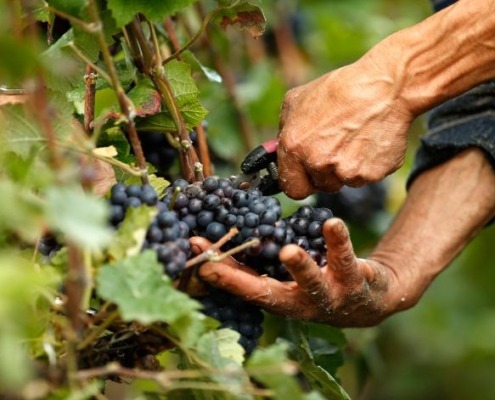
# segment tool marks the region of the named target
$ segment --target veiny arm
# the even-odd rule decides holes
[[[360,186],[366,183],[379,181],[402,165],[406,149],[407,137],[411,122],[423,112],[495,76],[495,1],[462,0],[435,14],[418,24],[393,34],[381,41],[356,62],[331,72],[305,85],[292,89],[287,93],[282,107],[278,151],[281,187],[290,197],[302,199],[317,190],[336,191],[343,185]]]

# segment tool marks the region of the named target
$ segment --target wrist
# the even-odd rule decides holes
[[[468,90],[474,86],[495,76],[495,55],[493,49],[495,45],[495,2],[478,2],[470,0],[463,0],[411,27],[392,34],[369,51],[363,58],[378,66],[393,84],[392,94],[396,107],[405,110],[415,117],[439,104]]]

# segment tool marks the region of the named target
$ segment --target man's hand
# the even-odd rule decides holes
[[[331,192],[339,190],[343,185],[357,187],[369,182],[379,181],[399,168],[403,164],[409,127],[414,117],[398,97],[398,88],[392,77],[384,69],[380,69],[368,58],[329,73],[303,86],[294,88],[286,94],[281,113],[278,153],[281,188],[292,198],[301,199],[318,190]]]
[[[433,107],[466,91],[476,85],[494,77],[495,52],[486,50],[495,47],[495,2],[460,1],[417,24],[392,34],[378,43],[356,62],[331,72],[305,85],[290,90],[285,97],[281,114],[278,152],[281,188],[292,198],[301,199],[317,190],[336,191],[343,185],[355,187],[380,180],[400,167],[403,163],[408,129],[413,119]]]
[[[323,233],[328,247],[328,265],[320,269],[304,250],[295,245],[286,245],[280,253],[280,259],[285,265],[294,279],[294,282],[281,282],[265,276],[260,276],[245,266],[230,259],[220,262],[207,262],[201,266],[199,273],[205,281],[235,294],[243,299],[254,303],[273,313],[292,318],[327,323],[337,326],[374,326],[395,310],[391,289],[397,285],[395,276],[390,269],[380,263],[356,258],[353,250],[348,231],[342,220],[335,218],[324,223]],[[195,237],[191,241],[193,251],[199,253],[208,248],[210,244],[206,239]]]

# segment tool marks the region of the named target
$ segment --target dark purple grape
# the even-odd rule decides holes
[[[158,213],[157,220],[158,226],[161,228],[165,228],[172,227],[178,222],[177,217],[175,213],[171,211],[166,211],[159,214]]]
[[[150,227],[147,232],[146,238],[149,242],[154,243],[158,243],[162,242],[163,238],[163,235],[161,229],[156,226],[150,226]]]
[[[142,202],[143,203],[152,206],[156,205],[158,201],[158,196],[155,190],[151,185],[147,184],[142,186],[140,196],[139,196]]]
[[[142,205],[141,200],[137,197],[128,197],[125,202],[124,205],[125,208],[134,207],[139,207]]]
[[[187,196],[183,193],[179,193],[175,198],[174,209],[180,209],[188,206],[189,200]]]
[[[310,223],[307,229],[307,232],[310,237],[315,238],[321,237],[322,231],[322,223],[319,221],[314,221]]]
[[[219,186],[219,181],[215,178],[211,177],[207,177],[203,182],[203,189],[210,193],[217,189]]]
[[[260,214],[260,224],[264,224],[273,225],[278,219],[277,213],[269,209]]]
[[[110,199],[111,204],[116,205],[124,205],[128,197],[126,192],[125,189],[124,190],[112,191],[112,193]]]
[[[141,188],[140,186],[135,184],[130,184],[132,185],[127,186],[126,190],[126,194],[130,197],[139,197],[141,193]]]
[[[217,241],[224,236],[227,232],[227,231],[224,225],[218,222],[212,222],[207,226],[206,231],[206,237],[211,241],[215,242]]]
[[[125,215],[125,211],[123,207],[119,205],[112,205],[110,209],[110,221],[113,225],[117,225],[124,220]]]
[[[250,228],[254,228],[258,226],[260,221],[259,215],[256,214],[252,212],[248,212],[244,217],[244,224],[245,226]]]
[[[203,202],[203,209],[212,211],[217,209],[220,205],[220,198],[217,196],[213,194],[209,194],[204,197]]]
[[[202,200],[195,198],[193,198],[189,201],[188,208],[190,212],[196,214],[198,213],[203,209]]]
[[[207,227],[214,219],[214,213],[211,211],[203,210],[198,214],[196,219],[197,223],[198,226],[203,227]]]

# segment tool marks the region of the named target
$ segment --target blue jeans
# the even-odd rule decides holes
[[[434,10],[437,11],[446,7],[456,2],[456,0],[430,0],[430,2],[432,5]]]

